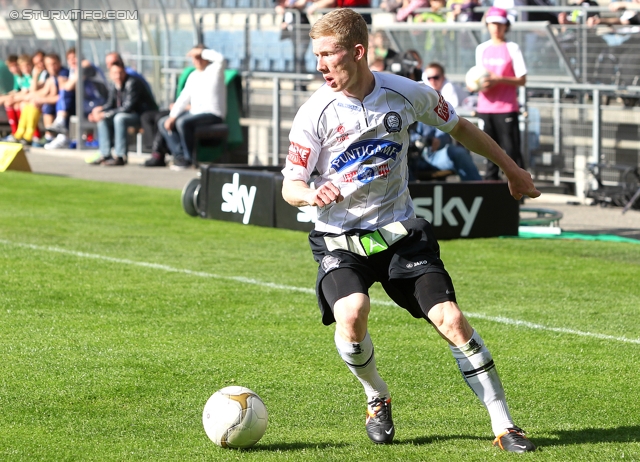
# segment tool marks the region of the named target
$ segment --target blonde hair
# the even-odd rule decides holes
[[[313,39],[317,39],[323,37],[331,36],[335,38],[338,44],[344,48],[348,49],[360,44],[367,50],[369,33],[367,25],[364,19],[359,13],[347,8],[338,8],[321,17],[321,18],[313,24],[309,35]]]

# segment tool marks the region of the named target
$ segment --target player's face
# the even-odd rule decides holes
[[[355,56],[356,50],[347,50],[338,44],[335,38],[331,36],[325,36],[313,40],[313,52],[317,59],[317,70],[322,73],[326,83],[334,92],[349,91],[350,86],[354,84],[357,68]]]

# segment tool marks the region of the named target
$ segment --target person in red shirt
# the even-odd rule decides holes
[[[313,4],[307,8],[307,14],[313,14],[316,10],[336,7],[337,8],[370,8],[371,6],[370,0],[314,0]],[[361,14],[367,24],[372,24],[372,19],[370,14]]]

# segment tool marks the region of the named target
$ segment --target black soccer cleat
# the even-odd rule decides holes
[[[392,420],[391,405],[391,399],[378,397],[368,403],[366,423],[367,436],[375,443],[380,444],[390,444],[394,438],[395,432],[395,428]]]
[[[536,446],[531,441],[525,437],[523,430],[517,427],[507,429],[504,433],[497,436],[493,442],[493,446],[497,446],[504,451],[519,453],[532,452],[536,450]]]

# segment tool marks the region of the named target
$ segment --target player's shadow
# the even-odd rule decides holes
[[[540,447],[563,446],[588,443],[621,443],[640,442],[640,426],[622,426],[614,428],[588,428],[572,430],[561,430],[553,432],[556,436],[544,438],[538,438],[534,435],[530,435],[533,442]]]
[[[552,432],[555,436],[547,437],[537,437],[535,435],[528,435],[533,443],[540,448],[558,446],[565,446],[589,443],[623,443],[640,442],[640,426],[624,426],[613,428],[591,428]],[[488,437],[475,436],[469,435],[435,435],[415,438],[401,439],[396,439],[393,444],[423,445],[427,445],[438,441],[457,440],[479,440],[486,441]]]
[[[486,441],[487,437],[476,436],[470,435],[435,435],[431,436],[426,436],[414,438],[406,438],[408,439],[396,438],[392,444],[407,445],[428,445],[438,441],[459,440],[471,440]]]
[[[248,449],[248,451],[255,452],[262,451],[275,452],[296,451],[308,449],[321,449],[338,448],[348,446],[346,443],[313,443],[293,442],[288,443],[259,444]]]

